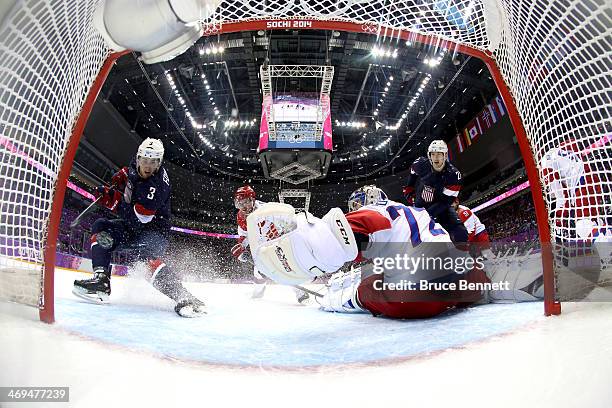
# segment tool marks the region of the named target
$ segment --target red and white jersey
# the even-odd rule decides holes
[[[469,240],[473,239],[477,235],[486,230],[485,226],[475,214],[467,207],[459,205],[458,215],[461,221],[462,221],[468,232]]]
[[[416,247],[422,242],[451,242],[448,232],[431,218],[424,208],[411,207],[394,201],[389,200],[365,206],[353,212],[348,213],[346,217],[354,233],[368,234],[370,248],[376,243],[395,243],[399,245],[404,244],[407,250]],[[366,258],[372,258],[374,254],[366,250],[362,255]],[[396,251],[397,247],[391,250]]]
[[[247,219],[246,221],[247,215],[240,209],[237,214],[237,219],[239,242],[243,244],[244,247],[248,246],[247,231]],[[256,200],[254,204],[253,212],[260,206],[265,203],[260,201]]]
[[[542,160],[542,171],[545,183],[550,191],[556,218],[555,224],[563,224],[569,217],[569,209],[575,208],[575,217],[580,218],[597,216],[598,208],[601,204],[598,197],[602,194],[600,179],[597,173],[592,171],[589,164],[582,159],[591,149],[581,150],[576,142],[568,142],[563,144],[558,148],[554,148],[545,154]]]

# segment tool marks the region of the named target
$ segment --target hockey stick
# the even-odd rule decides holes
[[[105,195],[102,195],[97,198],[85,209],[76,217],[70,225],[71,230],[72,229],[78,226],[81,222],[83,218],[91,213],[95,210],[98,203],[104,196]],[[115,189],[116,185],[117,184],[112,184],[109,188],[109,190]]]
[[[299,285],[288,285],[303,291],[316,297],[324,297],[324,295],[312,290],[311,290]],[[255,266],[254,261],[250,258],[246,261],[250,264],[254,266]]]
[[[76,217],[70,225],[71,230],[72,229],[78,226],[81,222],[83,218],[93,212],[97,205],[100,200],[103,196],[101,196],[96,199],[85,209]]]
[[[311,290],[299,285],[291,285],[294,287],[307,293],[312,295],[316,297],[324,297],[324,295],[315,291]]]

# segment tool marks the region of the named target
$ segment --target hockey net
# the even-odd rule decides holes
[[[541,240],[560,243],[576,240],[578,219],[589,218],[589,222],[580,224],[581,232],[589,226],[594,233],[602,234],[609,225],[612,154],[610,135],[611,86],[609,57],[610,43],[610,9],[605,0],[416,0],[412,1],[382,0],[271,0],[265,1],[240,0],[222,2],[210,19],[202,22],[204,36],[240,30],[319,28],[370,33],[385,41],[419,41],[480,57],[487,63],[509,110],[532,185]],[[64,189],[74,149],[80,137],[79,124],[85,120],[101,84],[100,78],[113,57],[91,23],[97,1],[21,0],[9,10],[0,27],[0,206],[0,298],[41,307],[43,320],[52,321],[53,259]],[[583,162],[582,185],[560,170],[551,180],[542,165],[546,154],[569,143],[575,143],[574,151]],[[554,302],[558,297],[553,281],[564,264],[562,258],[552,256],[543,263],[545,269],[554,267],[548,275],[547,313],[555,313]],[[568,197],[562,204],[560,196]]]

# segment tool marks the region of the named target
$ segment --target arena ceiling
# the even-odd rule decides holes
[[[496,93],[496,88],[484,63],[478,59],[417,43],[385,39],[363,33],[309,30],[242,32],[202,38],[187,51],[171,61],[152,65],[143,65],[134,53],[121,57],[111,72],[99,96],[113,105],[139,136],[160,138],[166,146],[168,160],[203,174],[247,180],[264,178],[256,152],[258,142],[262,97],[259,69],[262,64],[288,64],[334,65],[335,70],[331,93],[334,148],[333,160],[325,183],[376,177],[404,169],[423,152],[430,140],[441,138],[449,141]],[[280,78],[274,82],[275,92],[319,92],[320,82],[305,78]],[[431,80],[423,84],[429,73]],[[391,161],[392,165],[378,170]]]

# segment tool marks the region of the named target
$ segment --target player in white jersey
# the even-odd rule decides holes
[[[549,199],[554,210],[552,214],[553,221],[561,236],[568,238],[593,239],[606,235],[606,227],[605,214],[599,209],[603,208],[600,178],[597,172],[592,170],[590,165],[582,159],[593,149],[589,148],[582,150],[577,142],[571,142],[562,143],[560,147],[549,150],[542,159],[541,165],[543,178],[549,193]]]
[[[245,185],[237,189],[234,195],[234,202],[236,209],[238,209],[237,217],[238,233],[238,243],[232,247],[231,251],[233,256],[240,262],[249,262],[250,258],[247,251],[249,244],[247,229],[247,216],[264,204],[263,202],[256,200],[256,194],[252,187]],[[266,278],[254,267],[253,272],[255,283],[252,293],[251,298],[255,299],[263,297],[266,287]],[[296,299],[300,304],[305,301],[310,297],[307,293],[297,288],[294,288]],[[268,232],[272,235],[276,233],[273,230]]]
[[[584,149],[575,141],[570,141],[563,143],[557,148],[553,148],[545,154],[542,160],[542,172],[545,184],[548,188],[549,198],[554,210],[551,214],[557,236],[563,237],[565,242],[576,240],[580,243],[592,247],[597,253],[601,261],[601,269],[608,268],[612,263],[612,250],[610,246],[612,239],[612,208],[609,203],[605,201],[609,194],[603,191],[602,187],[607,187],[606,182],[601,179],[600,175],[606,174],[609,180],[610,169],[605,169],[605,164],[594,158],[594,154],[612,140],[612,135],[605,135],[597,141]],[[564,251],[564,256],[570,256],[573,252],[571,246]],[[574,264],[569,260],[563,260],[569,265]]]
[[[459,200],[457,197],[453,202],[452,206],[456,211],[459,218],[463,223],[468,233],[468,242],[470,245],[470,252],[473,254],[478,255],[482,254],[489,259],[493,259],[494,255],[490,249],[491,247],[489,236],[485,226],[476,214],[469,208],[459,204]]]
[[[426,209],[405,205],[388,199],[385,193],[374,185],[368,185],[359,189],[352,194],[349,200],[349,212],[347,216],[357,242],[362,250],[360,257],[367,259],[386,258],[393,257],[399,254],[410,256],[414,254],[423,255],[424,249],[431,255],[432,248],[435,252],[453,252],[455,246],[449,245],[452,241],[448,232],[432,219]],[[428,275],[425,279],[433,279],[449,273],[441,270]],[[422,246],[421,243],[444,243],[444,244]],[[454,256],[466,256],[466,253],[455,253]]]
[[[389,276],[378,273],[373,268],[377,259],[406,251],[416,259],[420,256],[414,251],[435,248],[436,255],[443,253],[456,260],[457,256],[464,260],[465,253],[454,249],[448,233],[431,219],[425,210],[410,207],[388,200],[381,190],[367,185],[351,197],[350,208],[356,210],[344,215],[338,207],[331,210],[321,219],[306,213],[295,215],[293,207],[285,204],[269,203],[262,206],[247,219],[251,250],[258,269],[274,280],[285,284],[300,284],[309,281],[313,278],[339,270],[347,261],[366,261],[370,274],[363,274],[359,268],[348,273],[339,273],[331,276],[328,290],[321,303],[323,309],[329,311],[356,312],[368,311],[374,314],[397,318],[423,318],[439,314],[453,306],[467,305],[482,298],[482,290],[384,290],[384,284],[388,284]],[[444,285],[462,278],[466,283],[482,283],[488,281],[480,268],[464,268],[461,274],[457,270],[442,270],[438,267],[419,268],[414,273],[427,283]],[[455,259],[449,251],[456,251]],[[276,231],[271,237],[270,230]]]

